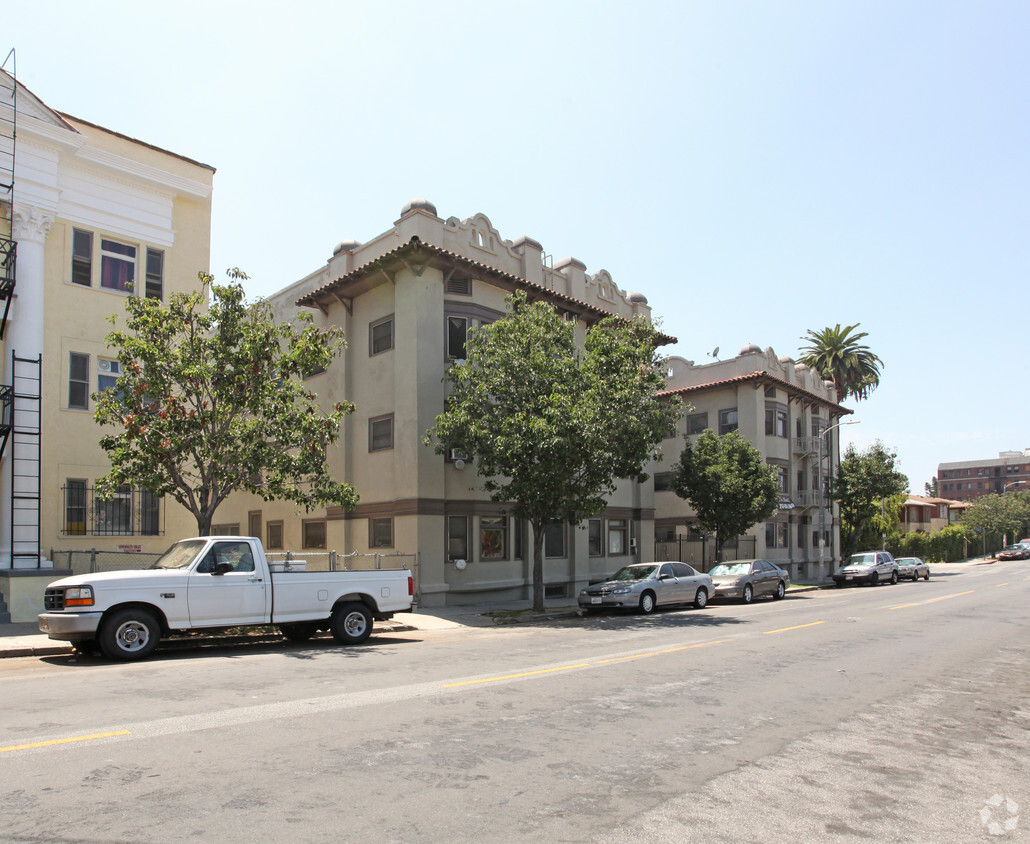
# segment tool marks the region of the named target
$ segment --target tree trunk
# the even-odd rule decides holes
[[[194,514],[197,522],[197,536],[209,536],[211,533],[211,516],[206,514]]]
[[[532,522],[533,534],[533,611],[538,612],[544,612],[543,557],[544,539],[544,522],[538,523]]]

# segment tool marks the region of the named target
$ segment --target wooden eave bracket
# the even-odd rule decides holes
[[[334,291],[332,295],[344,307],[350,316],[353,316],[353,300],[342,296],[337,292]]]

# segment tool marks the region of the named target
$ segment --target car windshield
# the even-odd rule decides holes
[[[847,565],[870,565],[875,564],[876,560],[875,554],[854,554],[849,559]]]
[[[709,574],[713,576],[736,575],[748,574],[752,565],[749,563],[732,563],[730,564],[721,564],[716,566],[710,570]]]
[[[1005,550],[1010,551],[1022,551],[1026,549],[1021,545],[1018,544],[1007,547]]]
[[[904,558],[897,558],[896,561],[899,565],[902,564],[913,564],[916,562],[916,558],[908,558],[902,557]]]
[[[202,548],[206,545],[206,540],[190,540],[174,544],[149,567],[155,569],[180,569],[185,568],[193,562]]]
[[[639,564],[630,566],[623,567],[612,576],[611,580],[616,581],[633,581],[642,580],[647,578],[654,574],[658,567],[656,564]]]

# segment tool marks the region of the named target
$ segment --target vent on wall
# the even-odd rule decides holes
[[[567,584],[554,584],[546,585],[545,583],[544,592],[545,599],[567,598]]]
[[[452,277],[447,280],[446,288],[446,292],[450,294],[465,295],[471,295],[471,291],[472,283],[471,278],[466,278]]]

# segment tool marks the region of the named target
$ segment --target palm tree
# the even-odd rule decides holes
[[[879,384],[880,369],[883,365],[882,360],[860,341],[867,336],[866,332],[853,333],[859,324],[843,327],[839,324],[832,328],[828,327],[820,331],[809,330],[801,339],[808,343],[799,350],[802,354],[800,361],[818,372],[826,379],[834,382],[839,403],[851,395],[857,400],[865,399]]]

